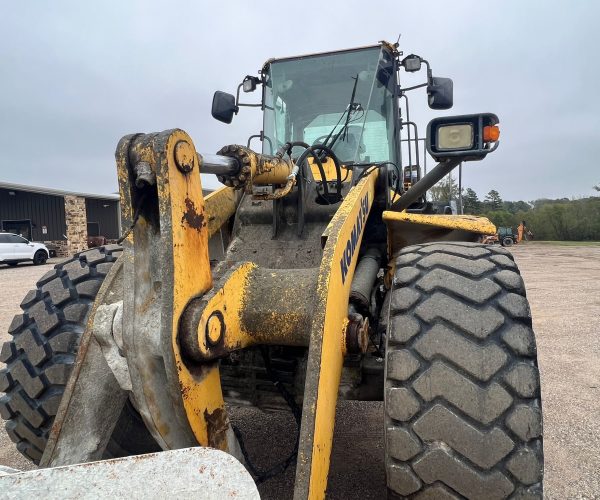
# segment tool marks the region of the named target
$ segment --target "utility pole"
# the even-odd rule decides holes
[[[458,184],[459,194],[459,214],[463,216],[463,211],[462,190],[462,161],[459,165],[459,180]]]

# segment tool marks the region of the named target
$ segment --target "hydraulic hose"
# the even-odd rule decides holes
[[[326,153],[327,156],[331,157],[334,163],[336,171],[337,181],[337,193],[341,200],[342,181],[341,180],[341,168],[339,160],[335,154],[332,149],[327,146],[318,144],[310,147],[312,149],[318,151],[322,151]]]
[[[276,156],[282,157],[286,151],[289,153],[293,147],[301,147],[305,148],[296,163],[302,168],[304,163],[309,155],[312,156],[319,170],[323,186],[323,197],[330,203],[329,189],[325,172],[322,163],[322,155],[316,152],[325,153],[325,157],[329,156],[333,160],[336,171],[337,180],[336,185],[338,201],[341,199],[342,184],[341,175],[341,166],[339,160],[331,148],[321,144],[316,144],[311,146],[305,142],[301,141],[286,142],[277,152]]]

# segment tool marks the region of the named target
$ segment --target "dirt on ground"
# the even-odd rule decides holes
[[[541,374],[544,423],[545,477],[545,497],[553,499],[583,499],[600,498],[600,246],[565,246],[526,242],[511,249],[524,277],[532,310]],[[328,498],[385,498],[383,455],[382,403],[340,402],[338,408],[328,492]],[[295,426],[292,418],[284,414],[266,414],[250,409],[235,409],[231,419],[239,426],[250,454],[258,466],[267,468],[294,448]],[[7,329],[24,295],[48,269],[50,265],[36,267],[23,264],[15,268],[0,268],[0,341],[8,340]],[[293,485],[294,467],[259,486],[262,498],[290,498]],[[31,464],[18,453],[2,428],[0,432],[0,464],[20,469],[32,468]]]

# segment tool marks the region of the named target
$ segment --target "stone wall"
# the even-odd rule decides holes
[[[65,205],[65,210],[67,234],[67,250],[69,256],[87,249],[87,218],[85,198],[71,195],[64,195]]]
[[[56,252],[56,256],[62,258],[70,256],[68,248],[68,242],[65,240],[48,240],[42,242],[50,249],[54,249]]]

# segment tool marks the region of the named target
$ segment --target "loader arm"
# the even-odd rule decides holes
[[[129,181],[121,184],[123,198],[131,197],[131,206],[143,200],[136,222],[131,208],[126,213],[134,227],[133,235],[125,245],[125,280],[124,324],[140,336],[151,320],[145,312],[161,305],[161,345],[164,367],[155,367],[151,374],[145,368],[150,355],[140,355],[141,342],[126,345],[136,400],[146,423],[165,448],[179,447],[184,443],[175,439],[188,440],[186,422],[200,445],[217,447],[233,452],[235,445],[223,404],[217,360],[233,351],[256,344],[289,345],[307,345],[309,349],[295,493],[296,498],[323,498],[326,487],[338,390],[344,356],[350,287],[367,219],[374,200],[377,170],[366,176],[349,192],[322,236],[323,256],[317,273],[305,272],[303,286],[298,291],[298,280],[289,283],[287,297],[295,291],[297,301],[312,304],[312,315],[290,315],[283,302],[274,300],[275,295],[284,296],[285,278],[273,271],[260,272],[253,264],[241,264],[206,294],[212,286],[207,245],[208,236],[198,169],[194,169],[196,155],[191,140],[183,132],[174,131],[138,138],[119,159],[120,179],[131,179],[137,157],[152,159],[152,170],[156,172],[156,198],[145,198]],[[247,319],[248,313],[259,307],[251,297],[259,282],[269,311],[258,326]],[[152,287],[147,276],[157,272],[153,265],[160,268],[161,284],[160,294],[144,292]],[[190,169],[182,169],[177,162],[177,146],[186,143],[186,158],[190,158]],[[175,395],[166,406],[157,405],[161,389]],[[162,248],[159,265],[155,254],[159,244]]]
[[[113,274],[120,274],[104,287],[84,337],[95,346],[100,338],[103,314],[113,320],[115,308],[122,307],[122,348],[126,367],[117,375],[115,365],[104,361],[101,348],[81,349],[77,372],[54,425],[54,440],[43,463],[50,465],[72,463],[68,456],[60,456],[61,443],[80,439],[80,429],[63,427],[69,416],[85,410],[85,388],[90,386],[87,367],[95,366],[96,386],[105,388],[103,401],[119,401],[99,433],[106,442],[124,399],[130,391],[135,404],[151,434],[164,450],[198,445],[218,448],[242,458],[225,410],[218,361],[232,352],[255,345],[308,346],[308,357],[295,489],[295,498],[323,498],[326,489],[337,398],[343,361],[347,349],[349,332],[348,309],[350,289],[366,224],[374,200],[378,169],[374,169],[349,190],[321,237],[322,255],[320,267],[295,270],[263,269],[250,262],[235,264],[214,284],[208,255],[208,239],[233,215],[238,198],[231,188],[224,188],[203,199],[198,158],[190,138],[179,129],[156,134],[127,136],[118,144],[117,157],[124,227],[131,228],[123,243],[124,254]],[[96,449],[94,455],[77,454],[78,461],[100,458]],[[110,283],[117,281],[123,290],[118,290]],[[122,306],[114,298],[122,293]],[[99,426],[101,418],[89,418]],[[103,297],[112,297],[110,305]]]
[[[329,467],[338,390],[345,348],[343,326],[347,321],[350,287],[367,218],[373,204],[377,174],[377,170],[360,181],[350,192],[336,213],[323,236],[326,240],[317,283],[316,307],[311,327],[308,362],[304,395],[304,402],[294,497],[298,500],[306,498],[317,499],[325,497]]]

